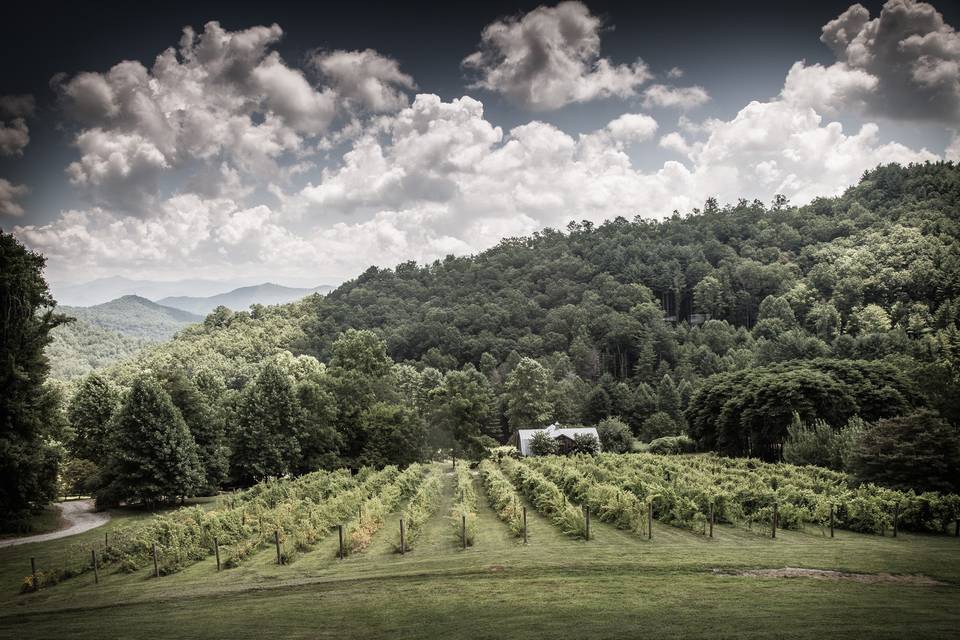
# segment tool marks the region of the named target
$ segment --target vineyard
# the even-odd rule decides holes
[[[428,574],[462,571],[469,589],[470,575],[522,566],[546,577],[574,562],[579,572],[627,572],[638,575],[662,564],[696,567],[696,574],[738,566],[774,568],[793,566],[935,576],[946,585],[960,585],[960,540],[957,536],[960,496],[894,491],[871,485],[849,486],[844,476],[824,469],[702,455],[604,454],[487,460],[476,465],[441,463],[395,468],[326,471],[262,483],[242,492],[225,494],[212,504],[188,506],[150,517],[120,518],[104,532],[92,531],[68,542],[41,543],[34,574],[22,552],[0,549],[0,578],[17,574],[17,586],[0,595],[0,601],[42,611],[87,599],[104,605],[152,593],[174,598],[239,589],[273,588],[289,581],[320,585],[339,580],[404,574],[407,569]],[[956,599],[958,586],[944,588]],[[688,572],[674,578],[684,585]]]

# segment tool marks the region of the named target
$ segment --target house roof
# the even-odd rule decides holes
[[[534,434],[541,431],[545,432],[552,438],[556,438],[562,435],[573,439],[575,435],[582,434],[590,434],[594,436],[599,440],[599,436],[595,427],[572,427],[566,428],[560,427],[557,423],[544,428],[528,429],[521,429],[517,430],[518,445],[522,455],[527,456],[531,455],[530,442]]]

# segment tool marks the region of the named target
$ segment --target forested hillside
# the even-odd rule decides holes
[[[132,356],[147,346],[168,340],[185,326],[202,321],[202,317],[179,309],[163,306],[138,296],[128,295],[105,303],[89,307],[58,306],[58,311],[76,320],[55,328],[51,333],[52,341],[45,351],[51,365],[51,377],[63,380],[73,379]]]
[[[168,340],[178,331],[187,325],[202,321],[203,317],[180,309],[162,305],[138,296],[128,295],[105,303],[89,307],[59,307],[60,311],[70,316],[105,329],[133,338],[138,338],[158,342]]]
[[[453,446],[467,452],[506,438],[513,429],[553,422],[599,424],[606,448],[627,446],[631,434],[644,442],[688,434],[699,448],[776,459],[786,456],[856,470],[855,455],[826,457],[849,441],[874,444],[920,430],[934,438],[956,465],[956,426],[959,422],[960,298],[960,170],[950,162],[907,167],[880,166],[842,196],[796,207],[780,199],[770,205],[746,201],[724,206],[709,200],[702,209],[660,221],[616,219],[598,226],[585,222],[506,241],[476,256],[369,270],[324,297],[313,296],[299,303],[235,313],[221,308],[174,339],[110,370],[108,385],[126,387],[145,370],[186,382],[220,418],[227,475],[241,481],[334,464],[398,462],[423,456],[424,446]]]

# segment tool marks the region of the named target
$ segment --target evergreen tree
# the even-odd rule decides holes
[[[238,408],[237,425],[231,461],[232,472],[239,481],[248,484],[270,477],[279,477],[291,472],[302,454],[298,437],[302,429],[302,411],[291,380],[276,363],[267,363],[255,382],[245,389]]]
[[[49,366],[43,350],[50,343],[50,330],[67,321],[67,317],[53,313],[54,301],[41,274],[46,260],[40,255],[26,250],[13,236],[0,232],[0,529],[15,526],[31,511],[39,509],[55,497],[59,450],[48,441],[50,425],[57,420],[56,408],[44,386]]]
[[[175,371],[168,374],[164,381],[164,388],[181,414],[197,445],[200,464],[204,471],[205,481],[203,491],[209,494],[215,493],[227,478],[229,469],[229,450],[226,444],[222,416],[215,411],[194,383],[180,371]]]
[[[110,458],[106,467],[107,485],[97,493],[98,504],[116,504],[122,501],[152,505],[164,502],[171,502],[194,494],[203,485],[203,471],[198,457],[196,444],[182,416],[160,384],[149,375],[136,379],[125,401],[111,421],[112,444]]]
[[[665,374],[661,379],[657,389],[657,410],[667,414],[677,423],[681,417],[682,407],[682,398],[671,376]]]
[[[611,415],[611,400],[609,395],[602,386],[596,386],[588,396],[583,411],[583,422],[588,425],[594,425],[607,418]]]
[[[68,420],[74,432],[72,452],[75,457],[91,461],[97,465],[103,465],[110,453],[109,421],[119,407],[120,395],[107,380],[97,373],[89,374],[81,383],[68,406]]]

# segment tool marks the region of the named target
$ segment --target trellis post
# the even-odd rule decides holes
[[[772,538],[775,539],[776,537],[776,532],[778,524],[778,503],[774,502],[773,506],[772,523]]]
[[[713,539],[714,521],[714,505],[711,501],[709,511],[709,537]]]
[[[652,530],[653,514],[653,510],[652,499],[648,503],[648,516],[647,520],[648,528],[648,540],[652,540]]]
[[[343,524],[338,524],[339,551],[339,559],[342,560],[344,559],[344,547],[343,528]]]
[[[522,508],[523,520],[523,532],[524,544],[528,543],[527,517],[527,509],[525,506]]]
[[[400,518],[400,551],[401,555],[405,555],[405,546],[404,525],[403,518]]]
[[[92,558],[92,564],[94,572],[95,584],[99,584],[99,571],[97,559],[96,550],[91,548]]]
[[[277,562],[278,565],[282,564],[281,548],[280,543],[279,534],[279,530],[275,529],[274,533],[274,537],[275,541]]]
[[[31,570],[32,582],[33,591],[37,591],[39,586],[38,584],[35,557],[31,556],[30,559]]]
[[[215,537],[214,542],[214,547],[216,560],[217,572],[221,571],[221,561],[218,541]]]
[[[156,543],[153,543],[152,548],[152,555],[154,567],[154,577],[159,577],[158,551]]]

